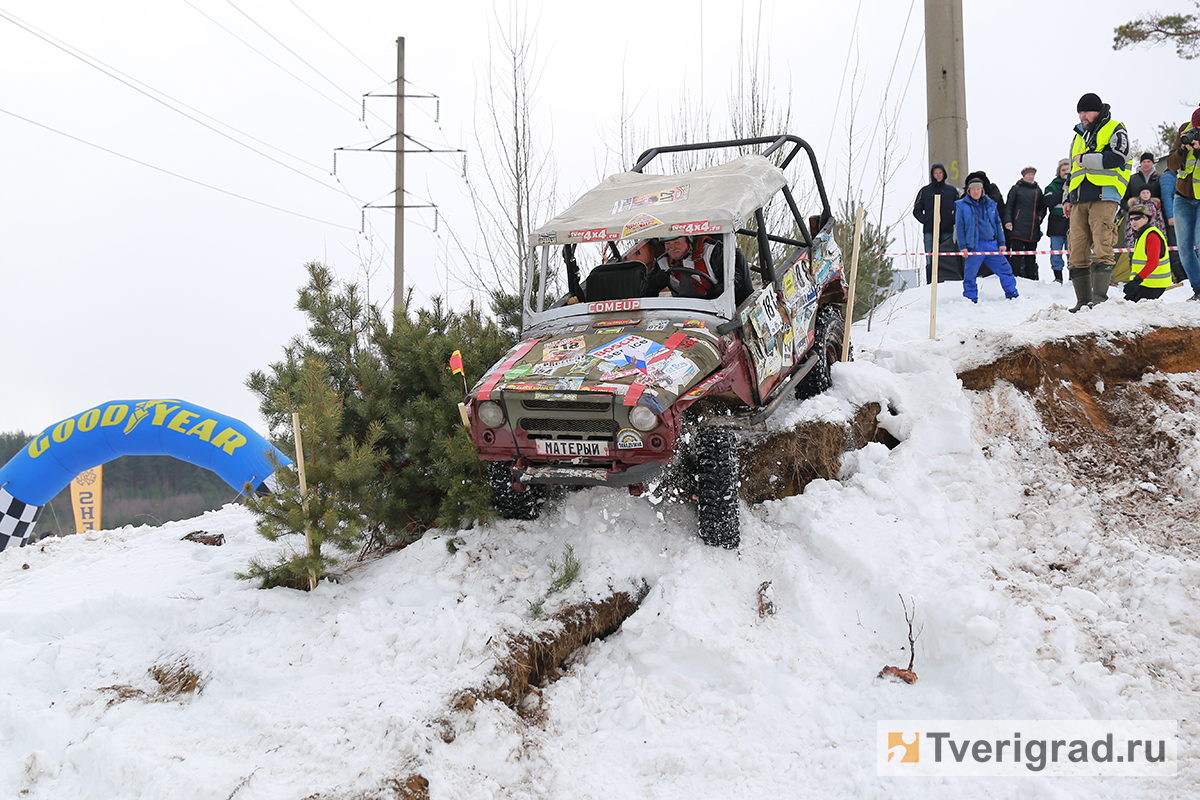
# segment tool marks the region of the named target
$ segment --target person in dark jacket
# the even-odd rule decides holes
[[[1052,252],[1050,259],[1055,283],[1063,283],[1062,271],[1065,265],[1065,260],[1061,252],[1066,249],[1069,224],[1069,218],[1064,214],[1063,207],[1070,170],[1070,159],[1063,159],[1059,162],[1056,176],[1045,189],[1044,197],[1048,210],[1047,231]]]
[[[1009,191],[1004,214],[1004,226],[1008,234],[1008,245],[1011,250],[1032,252],[1042,235],[1041,224],[1047,213],[1047,207],[1040,188],[1035,179],[1036,170],[1032,165],[1022,169],[1021,178]],[[1035,254],[1010,255],[1009,259],[1015,276],[1037,281],[1039,272]]]
[[[1155,168],[1155,158],[1151,152],[1143,152],[1140,157],[1138,169],[1132,171],[1129,183],[1122,198],[1122,207],[1126,208],[1140,197],[1140,193],[1143,188],[1149,188],[1153,197],[1162,200],[1162,192],[1160,182],[1160,177]]]
[[[934,197],[941,195],[939,233],[939,282],[961,279],[961,272],[953,243],[954,231],[954,204],[958,197],[957,189],[946,183],[946,172],[942,163],[934,163],[930,170],[930,183],[919,190],[914,201],[913,216],[923,227],[925,253],[933,253]],[[932,256],[926,255],[926,283],[932,282]]]
[[[1007,299],[1013,299],[1019,296],[1009,263],[1003,256],[994,254],[1005,252],[1004,231],[994,200],[984,194],[985,190],[983,180],[976,178],[968,183],[967,194],[956,202],[955,215],[957,241],[962,249],[961,254],[964,259],[964,296],[976,304],[978,300],[977,276],[982,265],[986,264],[999,278]]]

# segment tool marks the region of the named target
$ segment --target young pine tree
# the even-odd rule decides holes
[[[285,349],[284,359],[250,375],[247,384],[261,399],[260,408],[285,452],[294,447],[290,431],[292,411],[300,412],[308,483],[309,511],[303,509],[294,470],[287,468],[276,474],[287,489],[276,497],[257,500],[252,506],[261,516],[260,531],[272,538],[292,532],[316,531],[317,551],[285,563],[285,575],[305,577],[329,569],[329,551],[319,551],[326,541],[344,551],[360,546],[403,546],[434,525],[450,527],[493,516],[485,475],[456,407],[464,395],[464,379],[450,371],[448,362],[455,349],[462,352],[467,381],[474,381],[503,355],[513,340],[473,308],[467,314],[448,311],[438,297],[431,308],[410,313],[406,303],[388,319],[378,307],[363,302],[356,284],[339,284],[326,266],[312,262],[297,305],[309,319],[308,334],[293,339]],[[273,579],[265,566],[249,576]]]

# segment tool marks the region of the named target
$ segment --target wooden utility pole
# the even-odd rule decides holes
[[[948,183],[959,186],[969,172],[968,159],[962,0],[925,0],[928,153],[930,163],[941,163],[945,165]]]
[[[405,82],[404,78],[405,44],[405,37],[398,37],[397,42],[398,57],[396,103],[396,167],[394,257],[394,285],[393,310],[402,308],[404,293],[404,152],[405,148],[404,117]]]

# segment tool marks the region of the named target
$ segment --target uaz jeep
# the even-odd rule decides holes
[[[496,508],[507,517],[532,519],[538,514],[541,486],[626,486],[634,494],[683,458],[693,473],[701,539],[733,549],[739,542],[736,430],[757,427],[787,396],[808,397],[829,388],[831,364],[841,357],[847,294],[839,248],[833,240],[830,208],[813,149],[798,136],[780,136],[649,149],[629,172],[611,176],[530,235],[520,342],[484,375],[465,400],[472,438],[486,466]],[[722,165],[667,175],[645,175],[641,171],[658,156],[692,157],[728,147],[761,153],[740,156]],[[805,219],[785,174],[799,153],[806,153],[812,182],[805,190],[820,199],[820,213]],[[664,254],[664,243],[685,235],[691,257],[671,262]],[[707,273],[699,270],[702,251],[717,262]],[[555,276],[565,270],[567,288],[555,290]]]

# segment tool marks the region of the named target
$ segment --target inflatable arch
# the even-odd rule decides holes
[[[275,489],[269,453],[284,465],[292,462],[245,423],[184,401],[171,399],[109,401],[56,423],[35,436],[32,441],[0,469],[0,551],[15,541],[20,547],[29,542],[42,507],[80,473],[124,455],[169,455],[214,472],[241,493],[248,482],[261,494]]]

